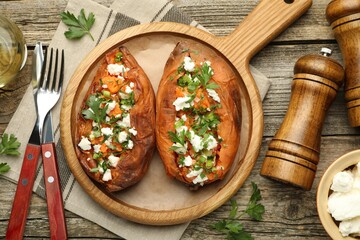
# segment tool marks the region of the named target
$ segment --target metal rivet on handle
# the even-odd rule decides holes
[[[28,160],[32,160],[33,159],[33,155],[31,153],[27,155],[27,158]]]
[[[24,179],[23,178],[21,182],[23,186],[26,186],[28,184],[28,180],[29,179],[25,178]]]
[[[46,158],[50,158],[51,156],[51,152],[50,151],[46,151],[44,154],[44,155]]]
[[[54,177],[53,176],[49,176],[47,180],[49,183],[53,183],[54,181]]]

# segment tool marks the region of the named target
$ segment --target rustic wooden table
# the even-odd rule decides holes
[[[279,37],[264,49],[252,60],[252,64],[273,81],[272,85],[263,103],[264,117],[264,134],[260,153],[257,163],[245,184],[234,197],[238,202],[241,209],[245,207],[251,193],[251,181],[257,182],[263,197],[262,203],[266,209],[263,220],[259,223],[245,218],[243,222],[247,231],[252,233],[255,239],[329,239],[319,220],[316,208],[316,190],[320,179],[327,167],[338,157],[345,153],[357,148],[360,139],[358,129],[352,128],[348,125],[343,90],[341,89],[326,118],[322,133],[321,154],[315,181],[311,191],[304,191],[263,178],[259,174],[267,147],[280,125],[286,112],[290,96],[290,88],[293,75],[293,68],[297,58],[310,53],[318,53],[321,47],[330,47],[334,52],[333,57],[342,63],[342,58],[331,30],[325,18],[325,10],[329,0],[314,0],[313,5],[309,11]],[[27,0],[11,1],[1,0],[0,5],[0,13],[9,17],[17,23],[23,32],[28,45],[29,55],[26,66],[17,79],[5,89],[0,89],[0,134],[3,133],[30,82],[31,58],[35,41],[40,40],[46,43],[50,42],[60,20],[59,14],[66,6],[68,0],[55,0],[39,1]],[[220,36],[229,34],[238,24],[257,4],[259,0],[174,0],[173,3],[208,29],[214,34]],[[210,229],[208,225],[220,219],[227,219],[230,207],[229,202],[212,213],[191,223],[181,239],[224,239],[224,236]],[[49,231],[46,202],[38,196],[33,195],[25,233],[26,238],[49,238]],[[118,237],[110,232],[66,210],[66,218],[69,237],[74,238],[93,238],[112,239]],[[4,238],[16,185],[0,177],[0,238]],[[95,0],[109,7],[113,0]]]

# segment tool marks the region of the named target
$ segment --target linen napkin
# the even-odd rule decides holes
[[[77,14],[83,7],[87,13],[94,12],[96,20],[91,32],[95,41],[86,36],[76,41],[67,40],[63,34],[68,28],[62,23],[60,23],[49,47],[64,49],[66,62],[64,81],[64,90],[76,68],[83,58],[99,43],[110,35],[128,27],[143,23],[158,21],[178,22],[205,29],[195,21],[194,21],[167,0],[140,0],[136,1],[128,0],[116,1],[108,8],[92,1],[70,0],[65,10]],[[52,112],[55,135],[58,163],[65,209],[96,223],[108,230],[127,239],[180,239],[189,223],[165,227],[144,225],[125,220],[108,212],[91,199],[83,190],[77,182],[67,166],[60,142],[59,120],[61,104],[61,99]],[[5,132],[15,134],[21,143],[19,151],[23,154],[30,135],[36,119],[35,109],[31,86],[29,86],[17,110],[14,114]],[[16,160],[5,156],[0,161],[10,163],[12,169],[4,176],[11,181],[17,183],[22,163],[23,155]],[[270,80],[252,66],[251,71],[258,86],[262,99],[263,99],[270,85]],[[45,199],[45,191],[43,177],[43,170],[40,160],[33,191]]]

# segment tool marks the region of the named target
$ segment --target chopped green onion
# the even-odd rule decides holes
[[[117,52],[119,53],[116,53],[114,61],[116,62],[120,62],[122,59],[123,54],[121,52]]]
[[[108,91],[107,90],[103,90],[102,92],[103,96],[107,97],[107,98],[111,97],[111,93]]]

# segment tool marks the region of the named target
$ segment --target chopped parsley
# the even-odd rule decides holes
[[[186,167],[188,172],[197,171],[201,171],[197,176],[205,181],[208,179],[206,174],[214,173],[214,179],[218,178],[216,165],[217,155],[217,146],[222,140],[217,131],[217,127],[220,123],[220,118],[215,112],[217,108],[221,108],[221,105],[211,100],[212,96],[205,89],[210,89],[214,90],[220,87],[215,82],[211,81],[214,72],[208,61],[204,61],[200,66],[195,66],[191,72],[186,70],[184,66],[185,60],[177,69],[177,74],[181,76],[177,78],[177,87],[182,89],[182,91],[188,99],[185,103],[190,105],[190,107],[183,107],[176,117],[180,117],[174,123],[175,131],[168,131],[168,135],[173,144],[169,149],[176,154],[177,164],[181,167]],[[189,156],[195,160],[191,166],[185,166],[185,156]],[[185,119],[181,118],[183,114],[187,115]],[[189,49],[184,49],[184,51],[189,51]],[[187,143],[191,143],[189,148]]]
[[[89,99],[86,102],[86,104],[89,108],[82,111],[82,113],[85,119],[90,119],[96,122],[97,123],[102,123],[105,121],[107,108],[108,108],[108,105],[105,105],[105,107],[101,107],[103,101],[102,99],[97,97],[94,95],[90,95]]]

